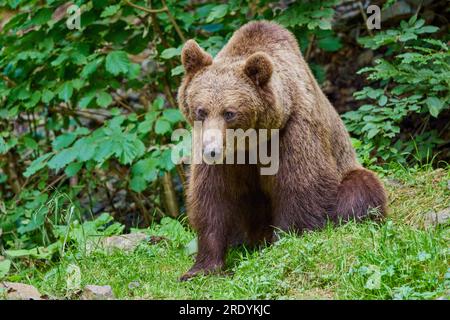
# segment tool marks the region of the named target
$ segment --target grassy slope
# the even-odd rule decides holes
[[[308,233],[300,237],[286,235],[274,245],[257,250],[249,251],[244,248],[232,250],[228,258],[228,275],[219,275],[200,277],[188,282],[181,283],[176,280],[193,263],[193,257],[186,254],[185,246],[195,235],[173,220],[166,220],[166,224],[146,230],[149,234],[163,235],[170,239],[154,245],[144,243],[133,253],[116,252],[112,254],[96,253],[87,257],[78,252],[50,268],[25,270],[13,276],[11,280],[30,282],[49,295],[58,297],[71,296],[66,289],[66,269],[69,264],[76,264],[80,267],[82,286],[87,284],[110,285],[118,298],[173,299],[244,299],[263,298],[286,299],[367,299],[416,298],[423,299],[439,297],[449,293],[450,273],[448,258],[450,235],[448,225],[428,229],[422,227],[424,215],[431,210],[439,211],[450,206],[450,191],[448,185],[450,169],[434,171],[422,170],[418,172],[400,171],[393,177],[386,179],[391,201],[389,218],[385,223],[378,225],[368,222],[361,224],[350,223],[338,228],[329,227],[324,230]]]

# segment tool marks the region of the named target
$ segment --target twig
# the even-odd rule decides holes
[[[129,105],[122,101],[124,99],[121,95],[120,98],[114,97],[114,100],[124,108],[128,110],[129,112],[133,113],[134,111]]]
[[[172,92],[170,88],[170,86],[166,77],[163,77],[163,88],[166,96],[173,108],[177,108],[177,103],[175,98],[172,94]]]
[[[8,77],[6,75],[2,74],[0,74],[1,78],[8,83],[13,86],[16,86],[16,83]]]
[[[373,34],[371,30],[369,28],[367,24],[367,20],[368,20],[366,13],[364,10],[364,8],[360,0],[358,3],[359,8],[364,20],[366,28],[370,36],[373,36]]]
[[[124,0],[127,4],[135,8],[151,14],[161,13],[165,12],[167,14],[170,21],[173,26],[174,26],[175,30],[180,38],[183,42],[186,42],[186,39],[181,29],[178,25],[176,21],[170,11],[165,1],[163,0],[162,0],[163,6],[162,8],[158,9],[152,9],[140,6],[133,3],[128,0]]]
[[[310,57],[312,50],[313,45],[315,40],[315,34],[312,34],[305,56],[305,60],[308,61]]]
[[[166,172],[163,176],[162,178],[163,192],[166,206],[167,210],[170,215],[171,216],[175,218],[179,215],[179,211],[176,194],[173,184],[172,179],[170,172]]]
[[[183,190],[186,186],[186,175],[183,166],[181,164],[177,164],[176,167],[177,172],[180,179],[181,183],[183,187]]]
[[[174,27],[179,36],[183,43],[186,42],[186,38],[185,38],[183,33],[178,25],[175,20],[167,6],[165,0],[162,0],[163,5],[164,5],[167,10],[167,14],[169,18],[170,21]]]
[[[65,178],[66,178],[68,177],[64,174],[63,174],[57,178],[45,188],[42,192],[43,193],[47,191],[57,184],[59,182]]]
[[[137,5],[127,0],[124,0],[126,4],[135,8],[143,11],[149,13],[158,13],[167,12],[168,10],[167,5],[166,7],[164,3],[164,7],[159,9],[151,9]]]

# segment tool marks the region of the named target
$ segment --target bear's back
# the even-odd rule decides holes
[[[271,88],[277,97],[280,108],[283,112],[283,123],[300,121],[298,119],[305,119],[314,125],[307,128],[297,125],[295,132],[291,136],[298,137],[310,135],[321,138],[324,142],[324,148],[330,157],[334,158],[337,170],[341,174],[357,166],[356,156],[348,134],[342,121],[336,111],[322,91],[302,55],[297,41],[291,32],[278,24],[266,21],[255,21],[246,24],[236,31],[225,46],[217,55],[214,60],[214,64],[228,68],[234,68],[244,63],[249,56],[259,51],[267,53],[271,57],[274,69],[271,81]],[[315,131],[310,134],[304,130]]]
[[[231,58],[229,59],[245,58],[256,52],[260,51],[265,52],[272,56],[277,56],[278,51],[284,51],[288,50],[297,55],[300,55],[299,47],[295,38],[291,33],[291,32],[279,25],[268,21],[255,21],[246,24],[235,32],[225,47],[217,54],[216,59]]]

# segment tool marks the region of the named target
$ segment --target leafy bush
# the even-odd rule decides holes
[[[303,52],[319,81],[324,80],[325,69],[315,63],[314,52],[334,53],[344,45],[332,28],[335,6],[343,3],[337,0],[280,2],[276,1],[246,1],[210,2],[157,0],[78,0],[73,2],[81,9],[81,29],[69,29],[66,24],[68,3],[62,0],[28,0],[18,1],[0,0],[2,21],[0,28],[0,196],[0,248],[27,250],[50,245],[58,239],[54,226],[67,223],[59,212],[75,210],[80,221],[107,212],[128,227],[147,226],[167,215],[177,217],[184,212],[183,197],[184,166],[172,164],[170,157],[172,143],[169,138],[174,129],[186,126],[176,104],[176,90],[183,72],[180,60],[181,45],[189,38],[195,38],[210,54],[215,55],[235,30],[250,20],[263,19],[274,20],[289,28],[297,37]],[[363,45],[372,50],[388,49],[385,59],[378,59],[376,66],[363,69],[374,83],[357,94],[356,99],[376,101],[344,115],[349,130],[359,138],[360,153],[365,163],[373,163],[375,155],[387,161],[394,159],[402,161],[404,152],[411,152],[414,145],[401,133],[402,122],[415,114],[420,121],[415,138],[420,158],[430,149],[440,144],[441,133],[431,130],[428,119],[440,116],[448,109],[448,48],[445,41],[418,37],[437,30],[413,18],[407,23],[403,21],[399,29],[377,32],[373,38],[360,39]]]
[[[274,1],[253,2],[236,0],[222,3],[200,3],[188,1],[153,1],[79,0],[73,2],[81,9],[80,29],[69,29],[66,24],[68,3],[61,0],[0,1],[10,19],[2,27],[0,35],[0,120],[0,195],[5,200],[0,218],[0,228],[4,235],[0,243],[5,247],[25,250],[48,245],[57,239],[51,228],[61,222],[53,203],[58,199],[57,208],[72,208],[81,214],[79,219],[94,216],[104,211],[112,212],[115,218],[130,226],[147,225],[165,215],[177,216],[183,211],[182,194],[184,168],[173,164],[170,159],[172,130],[186,125],[176,105],[176,91],[183,71],[179,57],[184,40],[194,38],[212,55],[216,54],[235,30],[250,20],[263,18],[276,20],[292,29],[304,43],[304,51],[308,46],[306,41],[313,33],[320,48],[330,51],[337,50],[341,44],[331,30],[332,5],[337,1],[294,3],[282,6]],[[68,197],[55,197],[55,190],[64,193]]]
[[[364,68],[358,72],[368,74],[367,78],[373,83],[355,94],[355,99],[368,102],[357,110],[348,112],[342,116],[350,132],[358,136],[365,146],[359,145],[366,163],[375,161],[377,156],[386,162],[395,161],[404,163],[413,155],[415,160],[420,161],[431,158],[435,147],[445,142],[441,137],[449,126],[445,126],[440,133],[430,126],[430,118],[436,118],[450,107],[450,56],[448,46],[444,41],[424,37],[423,35],[437,32],[437,27],[424,25],[425,21],[414,16],[408,22],[402,21],[399,28],[380,32],[372,37],[361,38],[360,43],[366,48],[374,50],[387,47],[386,58],[377,59],[374,66]],[[411,118],[415,114],[420,118],[411,135],[402,135],[401,126],[404,121]]]

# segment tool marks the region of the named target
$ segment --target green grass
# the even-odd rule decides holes
[[[450,277],[449,260],[449,225],[425,228],[423,224],[425,214],[432,210],[437,211],[450,207],[449,170],[407,170],[397,169],[396,174],[385,179],[390,197],[390,211],[388,219],[383,223],[349,223],[340,227],[328,227],[321,231],[309,232],[301,236],[285,235],[275,244],[258,250],[232,249],[228,257],[226,274],[197,277],[188,282],[178,282],[179,276],[193,264],[193,256],[187,254],[186,245],[196,236],[176,220],[165,220],[163,225],[156,225],[144,232],[169,238],[157,244],[141,244],[133,253],[115,252],[109,254],[98,252],[87,255],[74,249],[56,263],[32,264],[9,276],[9,280],[26,282],[34,285],[42,292],[52,297],[77,297],[73,290],[67,288],[67,267],[76,264],[81,270],[81,288],[86,284],[111,285],[116,296],[125,299],[431,299],[449,295]]]

